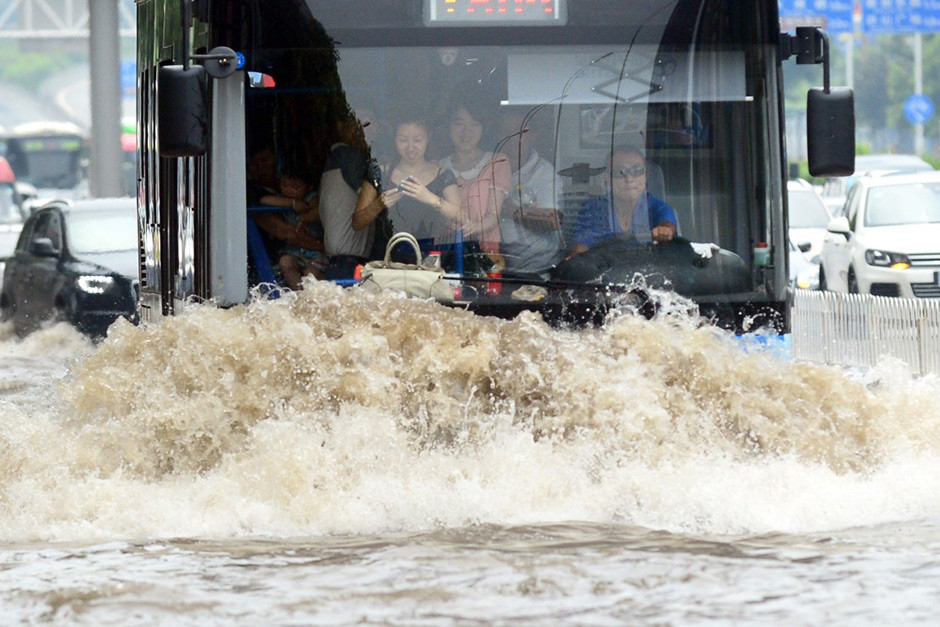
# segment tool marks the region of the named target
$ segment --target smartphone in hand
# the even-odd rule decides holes
[[[398,191],[403,193],[404,191],[403,184],[408,181],[412,181],[416,180],[411,176],[408,176],[408,177],[399,183],[397,187]]]

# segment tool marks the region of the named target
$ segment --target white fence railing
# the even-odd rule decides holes
[[[801,290],[795,291],[791,322],[791,348],[794,359],[849,366],[873,366],[881,356],[891,356],[906,362],[915,374],[940,373],[940,300],[895,298],[877,296]]]

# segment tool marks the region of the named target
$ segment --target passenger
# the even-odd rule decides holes
[[[588,200],[581,208],[575,233],[575,243],[570,252],[569,258],[587,251],[599,242],[624,234],[642,237],[650,236],[654,244],[671,241],[677,235],[677,220],[674,210],[664,201],[653,196],[647,189],[647,166],[643,152],[635,146],[618,146],[612,152],[610,158],[610,169],[605,177],[612,193],[609,197],[599,197]]]
[[[278,194],[277,157],[273,148],[269,145],[264,145],[250,152],[246,163],[248,179],[248,205],[256,205],[260,203],[261,196],[268,194]]]
[[[361,203],[353,217],[353,227],[359,229],[371,223],[386,207],[394,230],[411,233],[426,247],[425,254],[438,242],[445,240],[455,230],[454,226],[460,216],[460,194],[456,178],[452,171],[428,160],[426,156],[430,135],[427,125],[423,121],[412,120],[400,123],[396,128],[395,140],[398,157],[397,163],[383,170],[383,191],[380,195],[369,183],[365,184]]]
[[[501,215],[501,249],[506,265],[506,273],[543,275],[560,261],[562,253],[561,216],[556,199],[562,188],[562,184],[551,163],[539,155],[533,146],[538,141],[538,131],[522,111],[509,110],[501,118],[500,129],[512,172],[510,191]]]
[[[279,194],[269,194],[261,197],[260,201],[262,205],[289,209],[280,217],[298,233],[302,233],[312,241],[314,246],[310,248],[287,245],[278,250],[278,265],[287,286],[294,290],[302,289],[302,277],[312,275],[320,281],[325,277],[328,260],[323,251],[323,231],[319,221],[319,208],[316,194],[311,183],[301,175],[288,171],[280,177]]]
[[[354,229],[353,220],[357,207],[367,202],[368,188],[379,189],[379,176],[368,156],[368,149],[364,139],[362,126],[352,115],[337,123],[337,142],[332,146],[320,180],[320,216],[324,229],[325,252],[329,260],[329,265],[326,270],[326,278],[332,280],[353,278],[357,266],[366,263],[371,255],[375,231],[374,221]]]
[[[260,212],[251,213],[253,220],[262,233],[267,249],[273,252],[287,246],[311,250],[322,249],[322,239],[316,238],[306,230],[299,230],[287,219],[284,211]],[[276,195],[280,193],[277,172],[277,157],[272,147],[266,145],[252,152],[247,161],[248,184],[247,205],[256,207],[261,204],[261,198],[266,195]],[[275,255],[271,260],[272,264],[278,264],[278,259]]]
[[[510,187],[511,174],[509,161],[505,154],[486,151],[480,146],[484,139],[483,120],[492,119],[480,105],[482,98],[466,97],[452,108],[449,127],[453,152],[440,161],[441,167],[452,170],[456,176],[461,195],[463,238],[468,239],[479,239],[481,248],[492,256],[498,256],[501,240],[499,219],[502,206]]]

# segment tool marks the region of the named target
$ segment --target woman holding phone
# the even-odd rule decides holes
[[[396,127],[395,142],[398,158],[394,165],[383,169],[384,191],[380,194],[373,187],[353,217],[353,227],[357,229],[366,227],[387,207],[394,232],[406,231],[415,236],[428,250],[437,242],[443,242],[454,231],[460,216],[460,196],[456,178],[451,171],[426,158],[426,152],[431,137],[426,122],[414,119],[400,122]]]

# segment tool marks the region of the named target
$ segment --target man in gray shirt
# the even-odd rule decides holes
[[[509,194],[504,204],[500,222],[501,236],[501,252],[505,258],[507,274],[545,275],[560,259],[562,254],[560,222],[561,215],[557,208],[557,199],[562,189],[562,184],[551,163],[539,155],[533,146],[537,139],[537,128],[525,119],[525,111],[510,110],[502,116],[500,129],[504,141],[500,150],[509,157],[512,176]]]

